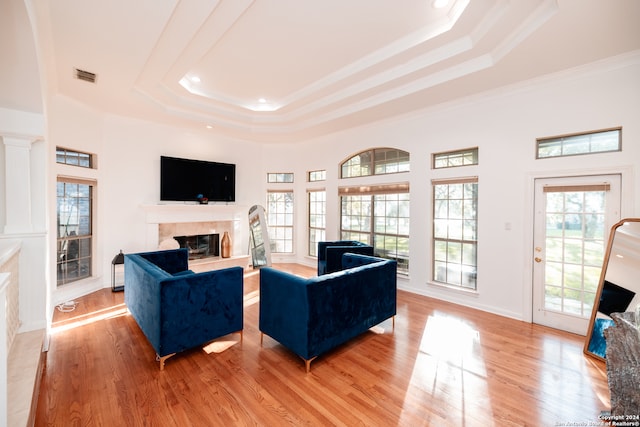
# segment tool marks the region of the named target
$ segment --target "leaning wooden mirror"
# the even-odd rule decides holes
[[[629,218],[620,221],[612,227],[605,256],[598,289],[584,347],[584,352],[601,360],[605,360],[606,354],[606,342],[603,331],[614,323],[609,314],[616,312],[635,311],[636,306],[640,303],[640,218]]]
[[[250,236],[249,243],[252,260],[252,265],[254,269],[267,266],[271,266],[271,251],[267,223],[265,219],[264,208],[259,205],[253,205],[249,211],[249,226]]]

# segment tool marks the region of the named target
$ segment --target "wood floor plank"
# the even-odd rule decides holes
[[[252,425],[267,426],[290,425],[387,426],[538,426],[572,422],[597,423],[600,412],[610,408],[605,364],[582,355],[583,337],[400,291],[394,328],[391,319],[315,360],[307,374],[302,360],[267,335],[261,345],[258,327],[259,273],[251,271],[245,277],[244,337],[241,343],[237,333],[215,340],[209,353],[198,347],[167,359],[165,370],[160,371],[152,348],[124,305],[123,294],[102,290],[78,300],[76,309],[70,313],[56,312],[36,414],[36,426],[209,426]],[[295,264],[278,264],[277,268],[307,277],[314,274],[313,269]]]

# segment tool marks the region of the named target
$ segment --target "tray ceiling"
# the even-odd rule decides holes
[[[213,129],[231,136],[266,141],[296,141],[433,106],[640,49],[640,27],[635,22],[640,13],[640,2],[632,0],[515,0],[451,0],[443,7],[435,8],[433,0],[322,0],[162,0],[117,0],[103,1],[59,0],[48,2],[25,1],[39,21],[38,48],[45,72],[46,86],[51,95],[63,95],[100,111],[179,125]],[[96,74],[95,84],[76,78],[77,69]],[[20,0],[9,0],[14,6],[14,15],[20,15]],[[4,41],[1,52],[9,48]]]

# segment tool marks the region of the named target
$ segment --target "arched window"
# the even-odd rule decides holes
[[[398,260],[398,274],[409,274],[409,214],[410,202],[408,182],[399,182],[394,178],[392,183],[377,183],[373,185],[340,185],[339,192],[341,206],[340,225],[340,239],[357,240],[373,246],[375,256]],[[341,164],[341,178],[346,178],[409,172],[409,152],[391,148],[376,148],[364,151],[353,156]]]
[[[361,152],[344,161],[341,165],[341,172],[340,177],[345,178],[405,172],[410,171],[410,156],[408,152],[392,148],[375,148]]]

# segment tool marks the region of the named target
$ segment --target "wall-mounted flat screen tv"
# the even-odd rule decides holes
[[[608,316],[615,312],[625,312],[635,296],[635,292],[622,287],[606,280],[604,280],[603,287],[598,307],[598,311]]]
[[[161,156],[160,197],[161,201],[200,201],[199,196],[214,202],[235,202],[235,164],[222,163],[207,161]]]

